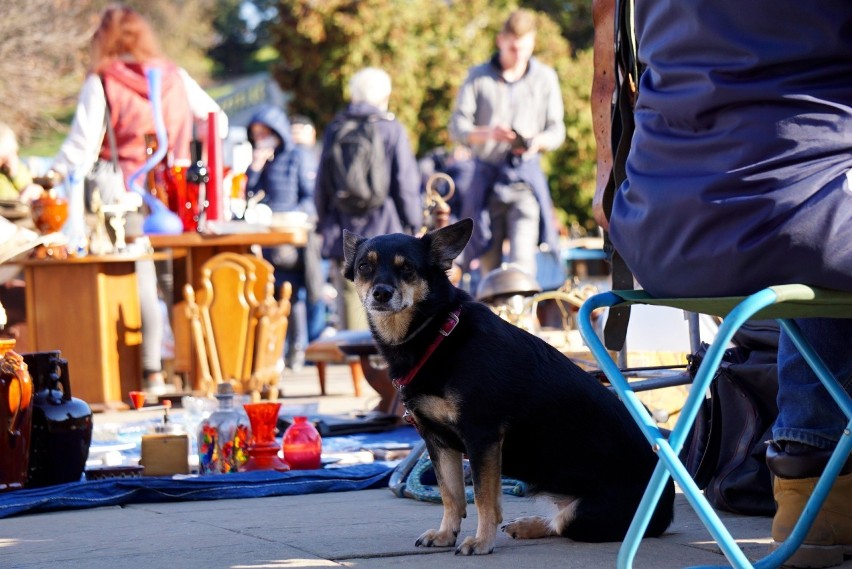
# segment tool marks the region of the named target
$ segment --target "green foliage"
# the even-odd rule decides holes
[[[545,14],[559,26],[562,35],[569,43],[574,52],[592,47],[594,31],[591,12],[591,2],[587,0],[525,0],[520,3],[523,7],[539,11]]]
[[[278,19],[270,28],[273,44],[281,57],[270,69],[282,88],[292,94],[289,112],[309,115],[321,130],[347,101],[347,81],[358,69],[375,65],[388,71],[394,81],[390,108],[407,128],[415,150],[421,154],[435,147],[450,144],[447,128],[457,91],[466,76],[468,68],[487,59],[495,50],[496,33],[510,11],[518,6],[517,2],[479,0],[438,2],[426,0],[278,0]],[[567,16],[556,21],[542,13],[537,40],[537,57],[557,70],[563,91],[568,139],[561,149],[544,157],[553,199],[563,220],[591,227],[591,201],[594,179],[594,142],[589,109],[589,95],[592,73],[590,49],[574,51],[565,37],[576,37],[579,45],[583,45],[582,25]],[[556,14],[560,5],[585,6],[582,2],[541,2],[536,6]]]
[[[216,0],[216,10],[212,26],[218,40],[207,53],[214,62],[214,74],[218,76],[240,74],[245,73],[245,66],[250,60],[255,47],[248,41],[249,31],[247,22],[241,16],[240,11],[243,0]]]
[[[566,140],[561,149],[544,156],[549,163],[549,182],[554,202],[558,207],[562,222],[568,225],[578,224],[588,230],[596,227],[591,215],[591,206],[595,186],[594,182],[596,173],[595,152],[596,148],[590,106],[590,88],[593,72],[591,47],[577,53],[576,57],[563,60],[557,63],[556,68],[560,78],[565,108]]]

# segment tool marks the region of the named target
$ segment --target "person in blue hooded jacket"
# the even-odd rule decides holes
[[[292,140],[290,123],[284,111],[277,107],[267,106],[260,109],[251,120],[248,127],[248,139],[253,149],[252,162],[247,171],[246,195],[250,198],[262,190],[265,194],[261,201],[275,213],[299,211],[307,214],[309,221],[315,222],[314,187],[317,169],[316,158],[312,153]],[[304,362],[304,350],[312,336],[318,335],[323,326],[322,317],[324,310],[321,300],[323,282],[318,248],[309,233],[309,242],[305,248],[286,246],[263,249],[263,255],[275,268],[276,292],[286,280],[293,286],[292,311],[287,335],[286,362],[289,368],[300,368]],[[319,319],[320,324],[311,327]]]

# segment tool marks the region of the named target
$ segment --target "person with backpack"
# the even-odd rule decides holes
[[[645,291],[660,297],[743,296],[773,285],[794,283],[852,292],[852,151],[852,96],[848,82],[852,71],[852,4],[845,0],[804,3],[793,0],[758,0],[745,9],[739,0],[697,0],[686,3],[631,2],[616,6],[616,0],[594,0],[595,43],[592,112],[598,144],[598,178],[594,215]],[[775,477],[772,537],[776,545],[786,541],[829,457],[844,433],[847,419],[797,351],[785,330],[781,332],[778,349],[778,412],[767,453],[767,465]],[[852,459],[847,459],[802,545],[784,565],[790,567],[825,567],[839,565],[852,551]],[[615,69],[615,62],[630,60],[621,49],[614,53],[615,27],[634,34],[641,74],[628,84],[635,111],[622,119],[634,119],[635,127],[623,167],[626,174],[609,202],[605,189],[610,172],[618,172],[621,153],[609,138],[619,127],[610,120],[617,77],[626,77],[630,69]],[[852,385],[852,319],[797,318],[800,330],[848,391]],[[618,17],[635,4],[634,21]],[[620,33],[618,45],[625,49],[630,43]]]
[[[509,242],[507,261],[518,265],[535,278],[538,272],[537,254],[541,247],[552,253],[558,252],[558,239],[549,187],[540,165],[540,152],[557,149],[565,140],[564,111],[561,91],[555,70],[533,58],[536,36],[536,14],[528,10],[516,10],[506,20],[497,36],[498,51],[486,62],[471,68],[459,92],[449,127],[450,133],[457,142],[472,149],[475,159],[474,172],[463,202],[460,217],[474,219],[476,223],[462,263],[468,269],[473,260],[478,260],[480,275],[484,276],[503,263],[504,240]]]
[[[367,329],[366,315],[351,282],[342,278],[343,249],[342,230],[346,229],[366,237],[398,232],[413,234],[422,227],[423,217],[419,169],[405,129],[388,110],[392,80],[384,70],[368,67],[357,72],[350,80],[350,102],[345,109],[338,113],[324,132],[315,196],[318,224],[317,230],[323,238],[322,255],[333,262],[331,276],[336,289],[344,292],[339,298],[338,314],[344,329]]]

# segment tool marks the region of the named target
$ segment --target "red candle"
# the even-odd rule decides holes
[[[207,164],[209,176],[206,186],[207,199],[206,220],[211,221],[222,221],[224,217],[222,194],[222,159],[221,140],[219,133],[218,112],[212,112],[208,114],[207,153]]]

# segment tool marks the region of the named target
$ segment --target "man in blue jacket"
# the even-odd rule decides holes
[[[328,169],[322,168],[318,173],[315,197],[319,231],[323,239],[322,254],[336,265],[330,272],[336,289],[343,292],[338,305],[341,326],[346,329],[367,329],[366,315],[351,282],[342,278],[343,254],[342,230],[346,229],[365,237],[400,232],[412,234],[421,229],[423,218],[419,169],[404,127],[388,111],[392,80],[385,71],[375,68],[365,68],[356,73],[350,81],[350,104],[336,116],[324,133],[321,164],[325,164],[333,148],[332,141],[337,125],[348,117],[379,117],[375,124],[383,141],[389,182],[388,198],[377,207],[362,214],[346,215],[336,206],[331,191],[322,191],[332,185]]]
[[[687,297],[745,295],[775,284],[798,283],[852,292],[852,88],[852,3],[843,0],[803,3],[796,0],[754,0],[745,10],[740,0],[695,0],[688,2],[635,1],[635,28],[639,61],[648,68],[640,76],[635,96],[635,127],[625,165],[627,177],[616,191],[609,220],[604,209],[604,189],[612,163],[610,110],[614,88],[614,0],[594,0],[595,72],[591,102],[598,146],[598,186],[594,214],[642,286],[653,295]],[[782,330],[778,356],[778,412],[766,461],[774,476],[774,495],[778,506],[771,532],[775,543],[785,542],[831,452],[845,432],[846,418]],[[852,550],[852,458],[845,465],[805,541],[785,566],[814,568],[838,565]],[[847,390],[852,382],[852,319],[813,318],[796,320],[807,338]]]

